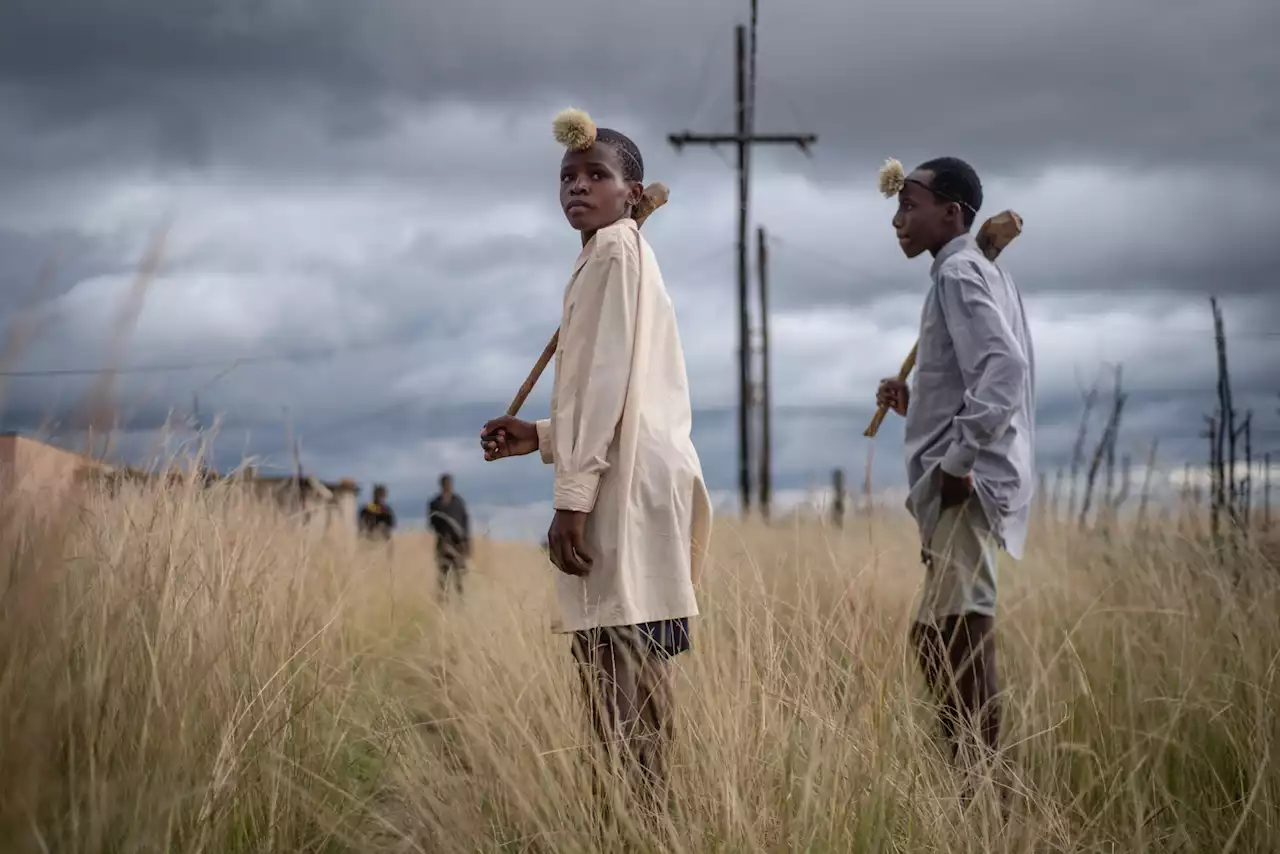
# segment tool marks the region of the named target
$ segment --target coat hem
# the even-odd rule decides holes
[[[692,619],[701,615],[696,606],[691,609],[685,608],[677,608],[672,611],[662,612],[657,616],[620,617],[615,619],[587,620],[567,620],[562,618],[553,622],[551,629],[551,634],[571,634],[581,631],[639,625],[667,620]]]

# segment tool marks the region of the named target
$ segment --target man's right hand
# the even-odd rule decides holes
[[[909,388],[906,382],[893,378],[888,378],[881,381],[877,392],[876,399],[877,406],[883,406],[903,416],[907,415],[909,402]]]
[[[526,455],[538,450],[539,445],[536,424],[509,416],[503,416],[486,423],[481,432],[481,442],[486,462],[509,457]]]

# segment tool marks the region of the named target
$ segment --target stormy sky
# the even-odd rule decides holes
[[[299,437],[303,467],[323,477],[385,482],[404,521],[419,521],[441,471],[451,471],[479,521],[502,536],[536,535],[545,529],[551,472],[533,459],[483,464],[475,437],[482,422],[503,410],[557,323],[561,294],[578,247],[556,204],[557,152],[550,117],[573,104],[640,143],[650,179],[668,183],[673,199],[646,227],[678,310],[694,397],[696,441],[710,486],[732,506],[736,487],[735,186],[731,150],[671,149],[669,132],[733,130],[733,26],[747,18],[747,0],[594,4],[484,0],[7,0],[0,15],[0,317],[7,331],[3,427],[77,442],[77,411],[112,353],[140,261],[157,229],[168,224],[163,260],[120,356],[133,369],[114,382],[124,453],[137,462],[162,451],[157,432],[173,414],[219,424],[214,451],[222,469],[250,455],[265,469],[289,466],[288,431]],[[1158,438],[1162,468],[1203,459],[1202,415],[1213,406],[1214,364],[1209,295],[1224,304],[1238,408],[1255,410],[1255,451],[1278,450],[1280,199],[1273,186],[1280,141],[1280,63],[1269,41],[1280,28],[1280,7],[1270,0],[1180,0],[763,2],[760,17],[757,131],[818,133],[812,158],[788,148],[755,150],[751,219],[769,230],[775,489],[786,499],[823,485],[838,465],[860,479],[876,380],[893,372],[913,342],[929,261],[902,259],[888,224],[894,205],[875,194],[875,172],[887,156],[909,165],[945,153],[969,159],[985,181],[984,217],[1012,207],[1027,225],[1002,262],[1024,290],[1038,362],[1039,466],[1052,473],[1070,454],[1083,384],[1121,362],[1130,396],[1120,449],[1140,460]],[[890,419],[878,440],[873,476],[878,489],[901,487],[900,420]],[[524,410],[545,414],[549,375]]]

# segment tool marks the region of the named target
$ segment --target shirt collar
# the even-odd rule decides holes
[[[604,231],[615,228],[619,228],[631,231],[638,231],[638,225],[634,219],[630,217],[623,217],[623,218],[599,231]],[[596,239],[594,236],[582,249],[575,265],[575,272],[583,266],[594,250]]]
[[[936,276],[942,264],[948,259],[959,252],[971,248],[976,248],[976,239],[968,232],[952,239],[939,251],[931,267],[931,275]]]

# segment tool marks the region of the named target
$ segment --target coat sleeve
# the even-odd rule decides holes
[[[1021,344],[993,298],[989,287],[975,268],[957,265],[941,275],[940,301],[945,322],[954,347],[965,385],[964,404],[954,419],[959,434],[944,454],[941,466],[943,471],[955,477],[964,477],[972,472],[979,451],[1000,439],[1022,402],[1029,362]]]
[[[626,402],[634,347],[636,313],[640,287],[638,258],[630,256],[621,234],[596,235],[606,238],[580,271],[570,314],[561,331],[563,347],[557,405],[551,430],[555,476],[553,499],[555,509],[589,513],[594,507],[600,480],[608,467],[607,456]]]
[[[544,464],[553,464],[555,459],[554,454],[554,445],[552,429],[552,420],[548,418],[535,421],[540,456]]]

